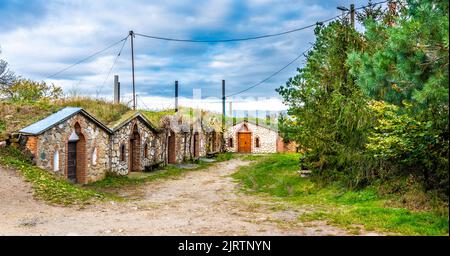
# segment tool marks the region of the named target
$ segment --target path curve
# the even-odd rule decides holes
[[[204,170],[188,172],[176,178],[156,181],[136,187],[135,193],[140,199],[125,203],[108,202],[82,207],[77,206],[67,207],[52,206],[40,201],[33,199],[31,186],[15,171],[0,167],[0,235],[350,235],[346,231],[321,222],[303,223],[297,221],[297,217],[302,213],[302,209],[291,209],[281,206],[272,200],[265,200],[264,197],[250,195],[240,192],[238,183],[229,176],[239,167],[250,163],[237,159],[219,163]]]

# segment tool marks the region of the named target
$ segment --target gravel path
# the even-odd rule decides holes
[[[78,206],[64,207],[52,206],[33,198],[30,184],[26,182],[15,171],[0,168],[0,235],[349,235],[346,231],[321,222],[299,223],[296,217],[302,213],[302,209],[290,209],[271,200],[266,200],[262,197],[248,195],[239,191],[238,185],[230,176],[238,167],[249,163],[238,159],[225,162],[219,163],[203,171],[188,172],[176,178],[152,182],[133,189],[132,194],[139,199],[121,203],[111,202],[99,203],[82,207]],[[130,195],[130,188],[121,193]]]

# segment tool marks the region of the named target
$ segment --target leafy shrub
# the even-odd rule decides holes
[[[376,118],[376,122],[368,137],[368,142],[366,145],[366,154],[372,156],[374,160],[378,163],[380,177],[384,179],[396,176],[404,176],[413,175],[420,178],[426,189],[440,189],[448,195],[448,157],[446,152],[448,152],[448,141],[443,141],[440,136],[440,133],[434,129],[432,121],[423,122],[411,117],[408,113],[409,107],[403,108],[401,113],[399,107],[380,101],[373,101],[370,106]]]
[[[50,100],[62,98],[63,92],[61,88],[53,84],[49,85],[44,82],[37,82],[27,79],[20,79],[7,86],[2,86],[0,91],[0,95],[9,100],[13,101],[32,102],[40,100]]]

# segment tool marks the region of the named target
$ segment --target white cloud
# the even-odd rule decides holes
[[[185,2],[173,0],[157,1],[99,1],[74,0],[70,1],[46,1],[46,14],[38,23],[18,27],[0,34],[0,44],[2,48],[2,56],[9,61],[11,68],[24,77],[40,80],[126,36],[130,28],[139,33],[180,38],[192,38],[201,34],[212,38],[235,37],[275,33],[310,24],[317,20],[334,16],[336,11],[317,4],[308,4],[304,1],[249,0],[244,2],[222,0]],[[170,98],[153,96],[171,92],[174,80],[178,80],[185,91],[195,88],[203,88],[205,95],[220,94],[220,80],[227,79],[227,93],[238,91],[263,79],[282,67],[308,46],[307,42],[313,39],[312,28],[304,31],[274,38],[230,44],[185,44],[147,39],[140,37],[135,37],[135,47],[136,81],[138,93],[142,95],[149,95],[149,104],[157,106],[170,105]],[[121,45],[119,44],[96,57],[65,72],[54,78],[47,80],[63,87],[66,92],[77,90],[82,94],[95,95],[101,89],[103,98],[112,97],[112,83],[114,74],[119,74],[124,94],[131,92],[130,42],[128,41],[111,75],[104,81]],[[276,95],[273,89],[282,84],[295,73],[296,66],[293,65],[271,80],[249,92],[256,96],[271,96]],[[280,110],[284,107],[279,99],[263,103],[235,103],[238,107],[247,108],[261,105]],[[235,4],[246,4],[245,14],[234,8]],[[294,17],[288,18],[284,17],[289,13],[294,13]],[[239,15],[235,20],[233,15]]]

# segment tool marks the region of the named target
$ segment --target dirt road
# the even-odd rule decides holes
[[[110,202],[100,203],[83,207],[66,207],[52,206],[33,198],[30,184],[25,182],[15,171],[0,168],[0,235],[349,235],[346,231],[320,222],[310,223],[299,223],[296,217],[302,213],[303,209],[289,209],[263,197],[247,195],[239,191],[238,185],[230,176],[238,167],[249,163],[238,159],[220,163],[203,171],[188,172],[176,178],[152,182],[133,189],[124,190],[122,193],[130,195],[130,191],[137,199],[124,203]]]

